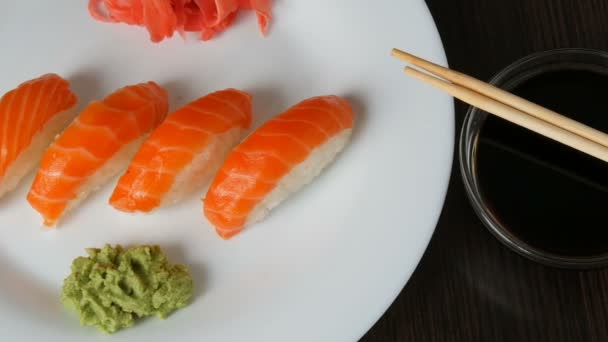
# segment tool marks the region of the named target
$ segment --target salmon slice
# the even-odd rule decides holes
[[[74,108],[77,102],[77,97],[70,89],[70,83],[56,74],[47,74],[38,78],[27,81],[5,94],[0,100],[0,197],[14,189],[23,178],[27,174],[36,166],[48,145],[52,142],[56,135],[70,123],[74,116]]]
[[[228,239],[241,231],[245,226],[262,220],[271,210],[282,202],[290,195],[309,183],[332,161],[348,142],[352,131],[354,121],[352,109],[347,101],[337,96],[322,96],[305,100],[267,122],[246,138],[226,159],[212,183],[204,200],[204,214],[215,227],[219,236]]]
[[[233,88],[209,94],[179,109],[170,115],[149,137],[143,144],[133,159],[127,171],[121,177],[109,201],[116,209],[128,212],[149,212],[164,204],[173,204],[193,193],[200,192],[202,187],[210,181],[231,149],[240,141],[242,134],[251,124],[252,114],[251,95]]]
[[[124,169],[147,134],[162,122],[168,111],[168,92],[153,82],[149,82],[121,88],[100,101],[92,101],[47,150],[42,158],[41,164],[27,198],[32,207],[42,215],[46,226],[54,226],[61,217],[70,209],[74,207],[90,193],[102,185],[119,172]]]

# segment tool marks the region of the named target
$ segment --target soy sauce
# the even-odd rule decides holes
[[[554,254],[566,256],[592,256],[608,252],[608,164],[494,116],[489,115],[481,130],[477,148],[477,171],[483,196],[496,217],[517,237],[534,247]],[[580,70],[563,70],[543,74],[526,81],[511,91],[516,94],[604,132],[608,132],[608,76],[593,72]]]

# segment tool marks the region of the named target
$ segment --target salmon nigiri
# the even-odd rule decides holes
[[[219,237],[227,239],[240,232],[245,226],[261,220],[292,193],[309,183],[332,161],[348,142],[352,131],[354,119],[351,107],[347,101],[336,96],[320,96],[303,101],[264,124],[245,139],[226,159],[212,183],[204,200],[204,214],[216,228]]]
[[[74,207],[89,194],[119,172],[124,169],[147,134],[157,126],[168,113],[168,92],[153,82],[149,82],[121,88],[100,101],[93,101],[84,110],[45,152],[39,169],[27,198],[30,204],[43,216],[45,225],[53,227],[66,211]]]
[[[69,82],[55,74],[47,74],[38,78],[27,81],[5,94],[0,100],[0,197],[15,188],[24,176],[32,170],[39,161],[45,150],[59,132],[70,123],[74,116],[74,108],[77,102],[75,94],[71,91]]]
[[[179,109],[170,115],[150,136],[143,144],[133,159],[127,171],[120,179],[110,199],[110,204],[120,210],[130,212],[138,211],[148,212],[162,205],[175,203],[187,195],[196,192],[200,192],[202,187],[209,182],[229,152],[240,140],[244,131],[250,127],[252,115],[251,95],[231,88],[207,95]]]

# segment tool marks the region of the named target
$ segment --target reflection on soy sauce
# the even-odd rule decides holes
[[[481,131],[477,148],[477,170],[482,194],[496,217],[515,235],[532,246],[552,253],[567,256],[589,256],[608,253],[608,164],[496,117],[489,115]],[[605,132],[608,132],[608,76],[581,70],[564,70],[547,73],[528,80],[511,92]]]

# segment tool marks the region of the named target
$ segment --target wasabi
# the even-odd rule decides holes
[[[125,250],[119,244],[115,247],[106,244],[102,249],[87,249],[88,257],[79,257],[74,260],[71,267],[71,274],[65,279],[61,299],[65,306],[75,309],[80,316],[80,321],[83,326],[94,326],[107,333],[112,333],[123,328],[131,327],[138,318],[155,315],[163,319],[175,310],[186,306],[193,293],[193,281],[188,269],[183,265],[170,265],[160,246],[137,246]]]

